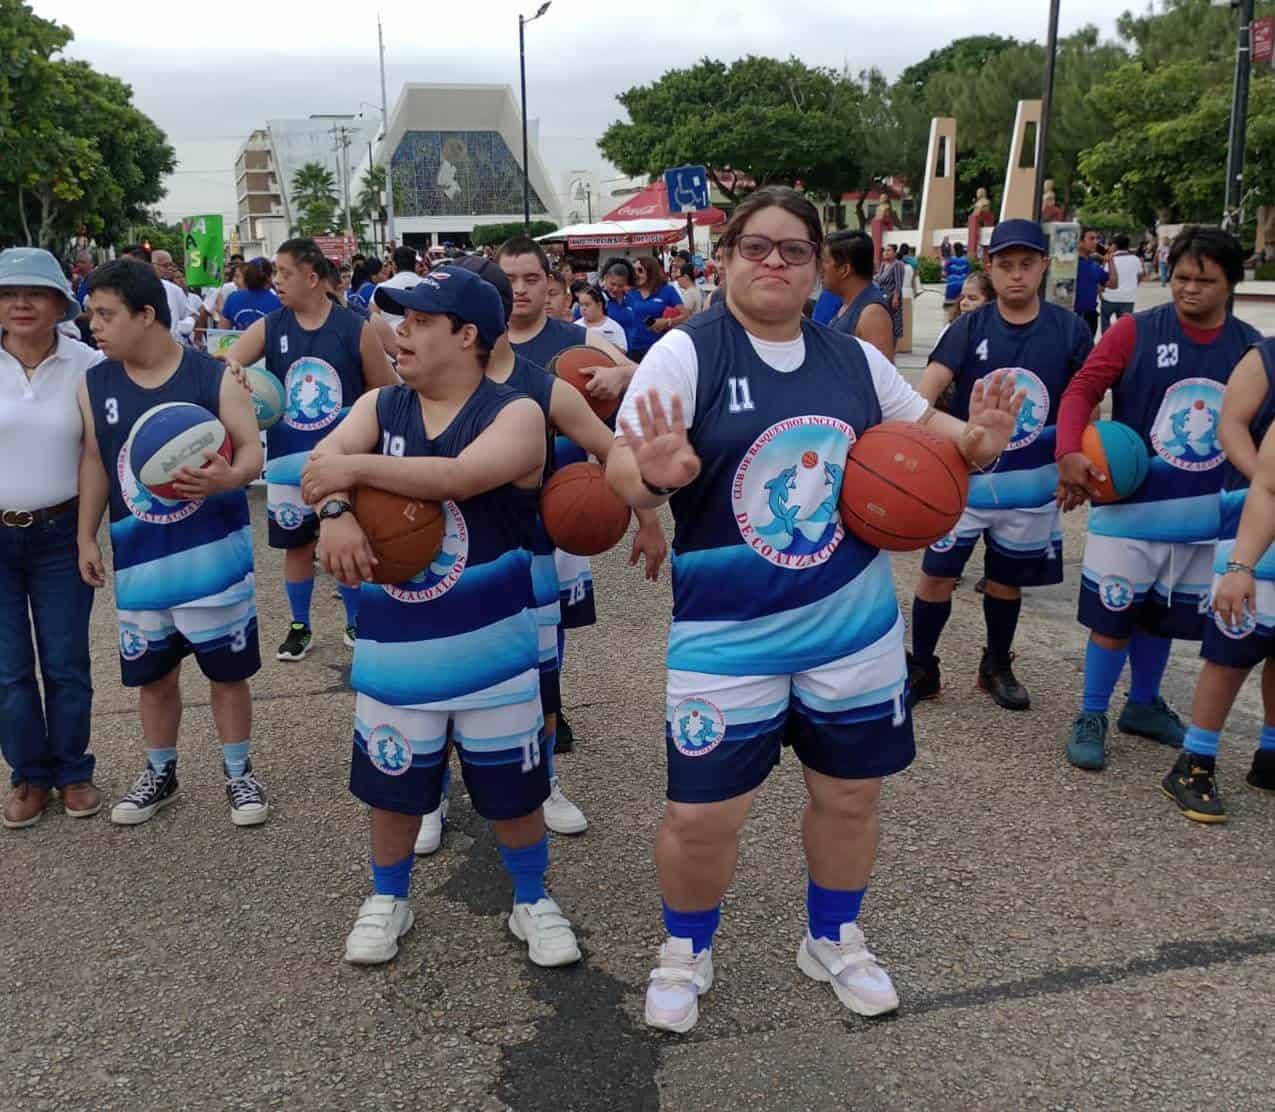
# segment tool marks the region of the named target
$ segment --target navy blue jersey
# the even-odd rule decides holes
[[[973,508],[1039,508],[1053,503],[1057,484],[1055,457],[1057,410],[1064,390],[1092,350],[1092,338],[1080,317],[1055,305],[1041,302],[1039,314],[1030,323],[1019,325],[1005,321],[995,301],[957,318],[940,338],[929,358],[954,372],[955,393],[950,410],[952,416],[968,421],[970,399],[975,383],[997,370],[1010,370],[1014,391],[1025,388],[1027,392],[1011,439],[994,473],[971,475],[968,505]]]
[[[190,606],[220,606],[239,602],[253,595],[252,538],[247,499],[242,489],[211,496],[206,499],[174,502],[151,495],[138,480],[128,460],[127,444],[136,422],[154,406],[182,402],[199,405],[217,416],[224,365],[209,356],[187,347],[176,372],[161,386],[148,389],[136,384],[118,361],[105,361],[90,369],[86,380],[99,451],[110,480],[109,509],[116,601],[120,610],[164,610]]]
[[[267,432],[267,481],[274,484],[297,486],[312,449],[342,419],[365,389],[360,342],[364,322],[355,313],[331,303],[328,316],[321,327],[312,331],[301,327],[291,309],[281,308],[265,317],[265,362],[267,369],[283,382],[286,402],[282,419]]]
[[[524,342],[511,344],[514,351],[538,366],[543,368],[548,367],[552,358],[568,347],[581,346],[584,342],[584,336],[579,328],[572,323],[558,320],[554,318],[546,318],[544,326],[534,338]]]
[[[879,305],[889,313],[889,306],[876,283],[870,283],[857,295],[844,312],[830,320],[829,326],[835,330],[851,336],[855,335],[861,315],[870,305]]]
[[[1232,553],[1250,481],[1229,462],[1225,465],[1220,515],[1221,519],[1215,571],[1223,573]],[[1275,338],[1266,338],[1257,345],[1266,374],[1268,394],[1248,428],[1255,444],[1259,447],[1275,421]],[[1271,546],[1260,559],[1256,568],[1257,578],[1275,581],[1275,546]]]
[[[1136,338],[1135,352],[1113,390],[1113,418],[1134,428],[1143,438],[1150,456],[1149,476],[1139,490],[1120,503],[1092,507],[1089,529],[1100,535],[1143,540],[1187,543],[1211,541],[1219,537],[1224,455],[1217,433],[1225,384],[1247,349],[1262,339],[1258,331],[1229,313],[1217,338],[1205,345],[1192,339],[1180,323],[1173,303],[1135,314]]]
[[[397,706],[444,703],[451,708],[504,705],[527,698],[521,679],[528,670],[538,671],[538,635],[532,577],[532,553],[538,492],[508,484],[460,502],[444,501],[445,527],[443,547],[431,566],[401,585],[363,585],[360,602],[359,627],[350,686],[380,701]],[[432,438],[426,433],[418,395],[407,384],[380,389],[376,403],[381,455],[456,458],[486,430],[506,406],[524,395],[485,378],[443,432]]]
[[[668,653],[669,668],[721,675],[771,675],[801,671],[867,651],[890,634],[900,619],[887,557],[843,530],[837,504],[848,451],[857,438],[882,419],[880,404],[861,343],[804,320],[805,362],[790,374],[777,371],[759,357],[744,329],[723,305],[701,313],[682,326],[694,343],[699,370],[690,439],[703,464],[699,477],[672,497],[674,614]]]

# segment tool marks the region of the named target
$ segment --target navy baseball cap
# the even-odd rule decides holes
[[[512,314],[513,292],[511,283],[498,263],[485,257],[471,255],[459,260],[455,265],[474,273],[495,287],[500,296],[507,319]]]
[[[1015,247],[1026,248],[1047,255],[1049,250],[1043,229],[1037,222],[1025,219],[1010,219],[997,224],[993,231],[988,249],[988,255],[995,255],[1001,251]]]
[[[378,286],[374,295],[376,303],[383,311],[401,315],[407,310],[428,314],[451,314],[477,327],[480,337],[488,347],[492,347],[506,331],[506,314],[499,293],[493,285],[468,269],[450,265],[436,267],[409,288],[401,289],[384,285]]]

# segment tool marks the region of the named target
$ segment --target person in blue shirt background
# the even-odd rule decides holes
[[[244,332],[252,323],[281,307],[281,301],[270,286],[272,268],[270,262],[263,258],[256,258],[242,267],[243,287],[226,297],[222,311],[222,327]]]
[[[636,297],[632,305],[636,320],[630,336],[629,356],[637,362],[661,335],[689,318],[690,314],[683,304],[682,299],[676,287],[668,282],[662,266],[654,256],[640,256],[633,261]]]
[[[944,298],[944,307],[948,308],[961,298],[964,283],[971,271],[971,262],[966,256],[966,246],[959,242],[951,246],[954,253],[943,261],[943,272],[946,283]]]
[[[383,265],[381,260],[374,256],[363,264],[355,267],[351,277],[351,297],[358,298],[364,308],[369,308],[371,304],[377,282],[382,276]]]
[[[1098,301],[1100,290],[1109,285],[1110,273],[1102,264],[1105,260],[1098,243],[1098,233],[1094,228],[1084,228],[1078,247],[1079,256],[1076,283],[1074,308],[1076,313],[1084,319],[1092,336],[1096,336],[1098,321]]]
[[[628,348],[631,352],[634,333],[640,327],[645,331],[645,325],[639,325],[634,309],[639,295],[631,288],[634,278],[632,265],[622,259],[611,259],[603,271],[602,285],[607,298],[605,308],[607,316],[616,322],[625,332]]]

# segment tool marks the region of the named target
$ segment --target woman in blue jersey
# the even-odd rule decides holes
[[[219,323],[221,328],[238,331],[245,331],[255,322],[281,307],[280,299],[270,286],[272,268],[268,260],[260,258],[251,261],[241,268],[242,287],[229,295],[224,302]]]
[[[892,362],[895,354],[895,339],[890,311],[884,297],[873,281],[873,246],[871,238],[861,230],[837,231],[826,240],[822,261],[822,279],[824,288],[840,299],[841,305],[828,323],[833,329],[859,338],[875,347]]]
[[[640,256],[633,261],[636,298],[632,301],[635,323],[629,346],[629,355],[638,361],[659,337],[691,316],[675,286],[669,283],[659,260],[652,256]]]
[[[873,1016],[898,1007],[893,985],[867,949],[856,921],[877,850],[877,803],[883,778],[908,766],[914,755],[911,720],[906,707],[903,629],[887,557],[843,530],[836,507],[848,449],[869,427],[887,420],[924,421],[935,434],[954,440],[973,468],[989,467],[1010,440],[1021,395],[1009,396],[999,375],[978,384],[968,425],[933,411],[876,349],[803,319],[802,310],[813,289],[823,235],[815,206],[793,189],[760,189],[739,206],[723,237],[728,292],[725,303],[703,312],[655,346],[639,369],[620,414],[624,441],[609,457],[609,481],[632,506],[650,509],[670,501],[676,528],[673,547],[674,611],[668,653],[666,740],[669,800],[655,846],[667,935],[647,993],[646,1019],[654,1027],[684,1032],[698,1019],[698,998],[712,983],[712,938],[736,861],[739,834],[756,793],[788,742],[803,764],[809,799],[802,826],[808,864],[809,929],[797,953],[801,971],[830,985],[847,1008]]]

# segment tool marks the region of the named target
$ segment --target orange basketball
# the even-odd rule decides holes
[[[611,419],[619,409],[619,399],[595,399],[585,389],[591,377],[586,371],[592,368],[616,366],[615,361],[605,352],[589,345],[580,345],[567,348],[560,352],[549,361],[548,370],[578,390],[596,415],[603,421]]]
[[[955,444],[914,423],[890,422],[869,429],[850,449],[840,494],[839,506],[843,524],[863,542],[891,552],[921,550],[950,533],[963,513],[968,494],[968,467]]]
[[[541,496],[541,513],[546,532],[558,548],[577,556],[593,556],[611,549],[622,540],[629,527],[631,508],[608,487],[602,466],[592,462],[577,462],[556,471],[544,485]]]
[[[379,561],[373,571],[373,582],[384,584],[404,583],[428,568],[441,550],[444,533],[444,514],[440,503],[422,501],[371,487],[358,487],[351,492],[353,511]]]

